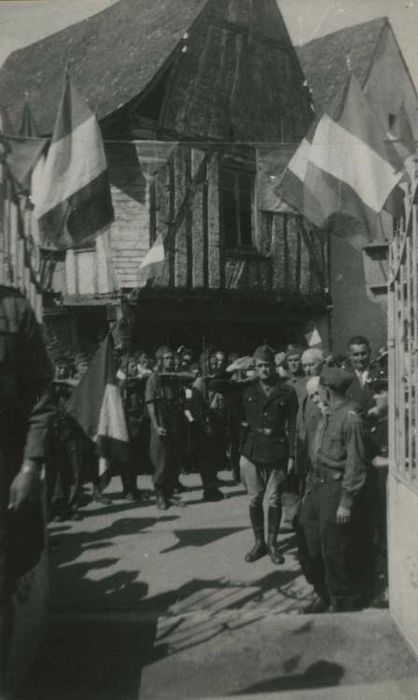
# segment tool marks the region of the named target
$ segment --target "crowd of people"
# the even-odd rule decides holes
[[[13,595],[19,578],[35,564],[44,544],[41,481],[44,464],[47,483],[49,516],[52,520],[79,519],[83,484],[92,483],[92,498],[104,505],[111,502],[105,492],[110,476],[120,474],[123,497],[131,501],[144,500],[136,485],[139,472],[152,474],[156,505],[161,511],[169,508],[176,492],[184,490],[180,474],[194,470],[200,474],[204,501],[222,501],[224,496],[218,473],[228,467],[235,481],[241,481],[248,495],[249,519],[254,535],[254,545],[244,556],[248,564],[268,555],[276,566],[285,561],[279,538],[284,493],[291,491],[297,504],[293,525],[296,532],[301,568],[317,595],[305,612],[350,611],[371,603],[375,593],[381,594],[376,603],[386,604],[386,506],[388,389],[385,351],[380,352],[372,363],[370,344],[362,335],[350,339],[345,357],[324,357],[323,350],[290,345],[281,353],[266,345],[259,346],[251,356],[228,356],[222,349],[196,356],[189,348],[160,347],[153,358],[143,352],[117,355],[117,373],[130,441],[130,459],[101,474],[94,441],[89,440],[67,408],[70,396],[90,365],[85,356],[57,361],[54,379],[38,324],[27,301],[13,289],[0,288],[0,310],[7,326],[0,343],[3,372],[0,466],[0,691],[7,686],[6,662],[13,625]]]
[[[385,581],[386,524],[385,485],[387,469],[387,401],[386,352],[379,352],[373,363],[369,341],[360,335],[349,340],[346,356],[325,356],[320,347],[304,348],[291,344],[280,353],[266,345],[258,347],[252,356],[229,355],[221,349],[196,356],[190,348],[159,347],[154,357],[142,351],[117,355],[117,374],[129,433],[131,452],[129,463],[114,466],[114,473],[120,473],[123,499],[140,502],[151,496],[137,490],[138,474],[152,474],[156,507],[167,510],[177,495],[186,489],[180,476],[194,471],[200,475],[204,501],[224,500],[219,472],[229,468],[234,483],[242,482],[249,497],[249,518],[256,542],[244,558],[250,563],[269,553],[274,564],[283,564],[284,557],[278,542],[285,494],[292,495],[295,506],[292,526],[297,531],[302,569],[318,595],[308,611],[351,609],[362,605],[376,588],[376,576]],[[91,481],[93,499],[105,505],[111,502],[104,492],[110,478],[99,476],[94,448],[65,409],[69,394],[89,365],[82,355],[73,363],[57,362],[55,385],[57,407],[49,441],[49,504],[52,519],[80,518],[81,484]],[[263,500],[267,500],[267,533]]]

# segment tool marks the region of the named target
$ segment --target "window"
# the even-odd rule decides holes
[[[391,130],[395,124],[396,116],[395,114],[389,113],[388,116],[388,122],[389,130]]]
[[[230,249],[243,248],[252,248],[254,244],[254,196],[255,174],[250,171],[223,165],[221,169],[220,182],[222,227],[225,239],[226,248]]]

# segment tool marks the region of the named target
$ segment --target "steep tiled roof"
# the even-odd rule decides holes
[[[7,107],[13,124],[19,123],[27,90],[40,132],[48,134],[52,129],[63,80],[63,74],[66,62],[70,61],[71,74],[78,88],[101,120],[140,94],[166,62],[194,21],[210,0],[118,0],[120,1],[91,17],[11,54],[0,71],[0,107]]]
[[[320,111],[332,101],[345,82],[349,69],[354,73],[362,86],[367,78],[377,44],[383,30],[388,24],[387,18],[383,17],[368,22],[345,28],[314,40],[298,48],[298,56],[309,85],[312,90],[315,106]]]

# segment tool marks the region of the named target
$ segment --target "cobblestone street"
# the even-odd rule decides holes
[[[283,567],[275,567],[267,556],[253,565],[244,562],[244,555],[253,542],[247,519],[247,501],[241,486],[226,486],[227,500],[217,503],[203,503],[197,475],[181,477],[190,490],[168,512],[160,513],[153,503],[139,507],[120,500],[118,479],[113,480],[109,489],[114,503],[108,508],[89,503],[80,522],[50,526],[51,596],[51,622],[48,636],[27,682],[24,697],[41,700],[130,700],[179,699],[244,694],[292,691],[417,676],[418,668],[386,612],[368,611],[355,615],[325,615],[315,618],[300,618],[296,612],[310,597],[310,590],[299,570],[293,532],[283,532],[281,539],[286,561]],[[380,654],[371,659],[365,651],[379,644]],[[148,477],[140,477],[140,488],[151,487]]]

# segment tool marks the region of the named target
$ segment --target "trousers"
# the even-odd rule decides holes
[[[348,610],[356,607],[361,596],[361,591],[358,578],[358,558],[356,554],[356,546],[358,538],[358,524],[356,508],[354,506],[350,524],[342,525],[337,523],[336,516],[342,493],[341,480],[328,479],[330,480],[310,480],[301,509],[300,524],[303,547],[301,558],[305,575],[319,596],[329,596],[336,610]]]
[[[284,488],[286,478],[285,471],[274,467],[268,464],[256,464],[247,459],[245,456],[241,455],[240,462],[241,480],[249,496],[250,502],[250,507],[256,507],[263,503],[265,497],[270,507],[281,507],[281,494]]]
[[[151,428],[150,451],[150,457],[153,467],[153,482],[156,490],[162,492],[167,498],[172,495],[179,476],[184,450],[180,441],[177,436],[169,435],[161,437]]]

